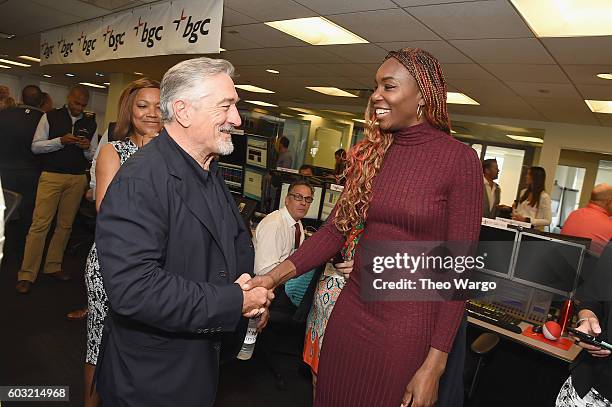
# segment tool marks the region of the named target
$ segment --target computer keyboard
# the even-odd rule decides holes
[[[488,304],[484,304],[468,301],[466,304],[466,309],[469,316],[483,321],[518,334],[523,333],[519,325],[521,320],[503,311],[497,309],[493,306]]]

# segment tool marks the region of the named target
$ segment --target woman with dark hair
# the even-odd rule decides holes
[[[460,301],[363,301],[359,293],[365,278],[362,274],[364,242],[383,241],[409,242],[444,241],[476,242],[479,235],[482,205],[482,178],[480,161],[472,149],[451,137],[446,101],[446,85],[440,65],[432,55],[420,49],[404,49],[389,53],[377,72],[374,89],[366,110],[365,138],[348,153],[345,188],[326,224],[290,257],[266,275],[256,277],[245,285],[245,290],[257,285],[272,287],[325,262],[341,249],[349,257],[354,253],[355,266],[350,278],[340,293],[326,328],[319,364],[315,406],[405,406],[422,407],[437,404],[440,379],[447,366],[447,358],[464,315],[464,303]],[[446,396],[447,388],[441,384],[439,406],[462,405],[462,393],[454,400]],[[455,369],[452,376],[460,383],[461,369]],[[458,337],[460,351],[466,338]]]
[[[119,111],[114,135],[118,141],[112,141],[102,147],[97,161],[96,174],[96,209],[98,210],[108,187],[122,164],[140,148],[153,139],[162,129],[160,106],[160,83],[146,78],[142,78],[130,83],[122,93],[119,102]],[[87,259],[85,274],[88,298],[86,358],[84,371],[85,385],[85,407],[101,406],[101,402],[93,386],[93,378],[99,350],[104,320],[108,309],[108,301],[104,289],[98,261],[96,246],[94,242]]]
[[[545,226],[550,225],[552,220],[551,209],[551,198],[545,190],[546,173],[543,167],[530,167],[526,176],[526,181],[527,187],[520,192],[519,199],[513,212],[512,219],[529,223],[531,223],[535,228],[543,231]]]

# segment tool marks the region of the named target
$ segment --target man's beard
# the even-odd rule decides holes
[[[227,141],[219,139],[217,142],[217,146],[218,152],[221,155],[229,155],[233,152],[234,148],[233,141],[232,143],[231,139]]]

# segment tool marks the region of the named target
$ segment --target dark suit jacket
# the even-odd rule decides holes
[[[96,242],[101,270],[110,305],[96,371],[97,387],[105,406],[210,406],[214,402],[217,384],[221,333],[234,331],[241,319],[243,296],[240,287],[233,283],[241,273],[253,271],[253,246],[239,213],[222,179],[223,189],[236,217],[235,248],[231,253],[224,247],[208,205],[219,205],[217,197],[205,196],[194,172],[174,141],[164,129],[160,135],[128,160],[120,169],[108,189],[97,219]]]
[[[494,209],[490,209],[490,203],[488,197],[487,192],[485,188],[483,188],[483,217],[488,218],[493,218],[493,219],[497,216],[498,208],[497,208],[500,203],[500,193],[501,191],[499,186],[496,182],[495,184],[493,208]]]

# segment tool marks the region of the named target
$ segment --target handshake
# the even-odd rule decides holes
[[[253,278],[248,274],[244,273],[234,282],[240,286],[243,291],[243,296],[242,315],[247,318],[261,317],[257,326],[257,330],[260,331],[265,327],[268,321],[269,315],[268,309],[274,297],[274,289],[276,285],[271,277],[261,276],[257,276]]]

